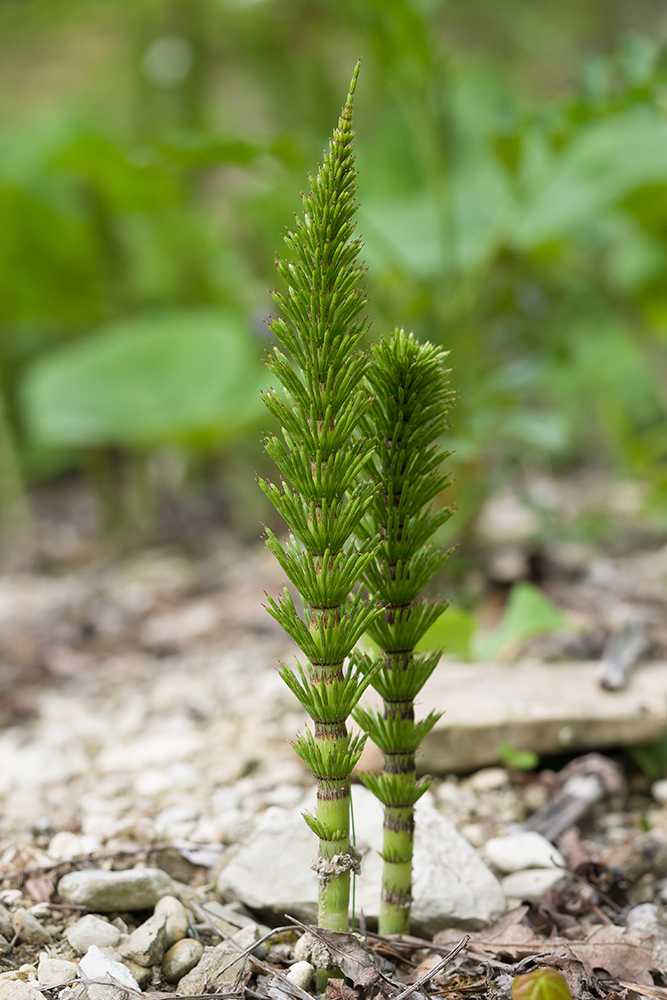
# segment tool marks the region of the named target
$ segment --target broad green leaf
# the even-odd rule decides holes
[[[232,436],[261,417],[263,409],[258,391],[266,382],[251,336],[237,318],[215,309],[193,309],[133,318],[104,327],[86,338],[42,357],[29,368],[23,385],[22,398],[26,423],[33,440],[44,444],[90,446],[111,444],[148,445],[175,439],[200,438],[218,439]]]
[[[476,638],[473,645],[475,655],[481,660],[488,660],[502,652],[504,648],[541,634],[547,634],[563,627],[565,623],[564,617],[560,611],[538,587],[531,583],[525,581],[514,584],[500,625],[490,633]]]
[[[527,249],[554,239],[594,219],[639,186],[666,181],[667,177],[667,126],[662,119],[640,110],[607,119],[584,130],[561,156],[553,158],[550,171],[541,163],[539,169],[541,182],[515,230],[513,241],[518,248]]]
[[[572,996],[566,981],[560,972],[551,968],[542,968],[517,977],[513,980],[511,988],[512,1000],[572,1000]]]
[[[440,648],[444,650],[445,655],[464,660],[471,660],[471,640],[476,627],[476,621],[471,613],[462,608],[450,606],[431,627],[417,645],[416,650],[421,651],[428,651]]]

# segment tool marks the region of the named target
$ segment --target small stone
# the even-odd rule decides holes
[[[79,977],[87,979],[109,979],[114,981],[109,986],[93,984],[87,985],[87,993],[90,1000],[127,1000],[129,995],[123,986],[139,991],[138,984],[127,967],[120,962],[115,960],[93,945],[79,963]]]
[[[528,869],[565,867],[564,859],[558,850],[541,834],[534,832],[518,832],[502,837],[495,837],[488,840],[485,845],[484,852],[487,858],[497,869],[506,874]]]
[[[200,942],[190,938],[182,938],[170,947],[164,957],[162,965],[162,973],[167,982],[174,983],[181,979],[195,967],[202,957],[204,948]]]
[[[17,909],[13,915],[12,922],[14,930],[20,940],[27,944],[38,945],[46,944],[51,940],[51,936],[37,919],[28,911],[24,909]]]
[[[58,831],[51,840],[47,849],[49,856],[55,860],[60,861],[70,860],[86,853],[84,849],[81,837],[69,831]]]
[[[313,965],[306,961],[299,961],[292,965],[287,972],[287,978],[291,980],[294,984],[304,990],[308,990],[310,986],[315,969]]]
[[[636,906],[627,913],[626,920],[627,927],[633,929],[646,930],[656,937],[667,939],[667,930],[664,919],[658,907],[652,903],[647,903]]]
[[[9,941],[0,933],[0,955],[8,953],[11,949]],[[13,934],[11,936],[13,939]]]
[[[656,801],[662,805],[667,804],[667,779],[662,779],[653,783],[651,787],[651,794]]]
[[[78,972],[78,965],[75,963],[51,957],[43,953],[40,957],[37,973],[37,977],[41,986],[51,986],[60,985],[70,980],[77,978]]]
[[[555,887],[565,879],[566,873],[556,868],[541,868],[539,869],[529,869],[518,871],[508,875],[502,880],[501,885],[506,896],[524,900],[537,900],[548,890]]]
[[[67,929],[66,936],[71,947],[80,955],[85,955],[90,947],[94,945],[100,948],[107,947],[114,948],[119,942],[121,935],[120,931],[110,923],[92,914],[87,914]]]
[[[481,769],[471,776],[466,783],[468,787],[479,793],[483,793],[505,787],[509,784],[509,772],[503,768],[493,767]]]
[[[122,944],[119,950],[122,957],[127,958],[141,966],[146,967],[161,963],[165,952],[165,935],[166,915],[162,913],[155,913],[150,918],[139,926],[130,935],[127,941]]]
[[[7,938],[11,939],[15,935],[10,912],[0,903],[0,934]]]
[[[532,814],[545,806],[549,800],[549,793],[546,787],[538,782],[530,782],[523,790],[522,798],[524,806],[528,814]]]
[[[187,910],[176,897],[168,895],[161,898],[155,906],[154,916],[164,916],[165,922],[165,948],[169,949],[176,942],[186,937],[189,924],[189,918]]]
[[[463,825],[459,831],[464,838],[475,848],[482,848],[487,841],[488,837],[486,829],[481,823],[469,823]]]
[[[151,967],[144,967],[140,965],[128,958],[123,958],[122,962],[127,967],[142,991],[152,982],[153,970]]]
[[[108,871],[93,869],[82,870],[70,873],[61,878],[58,884],[58,893],[61,900],[67,903],[88,906],[100,912],[129,911],[147,909],[152,909],[160,898],[171,893],[173,886],[172,881],[168,875],[160,869],[136,868],[122,871]]]
[[[32,963],[25,963],[19,967],[18,973],[21,980],[25,982],[37,982],[37,969]]]
[[[0,1000],[38,1000],[41,996],[34,987],[18,979],[6,979],[0,975]]]
[[[181,995],[193,995],[202,993],[206,986],[214,982],[233,982],[247,960],[243,958],[233,961],[239,952],[247,949],[261,936],[257,925],[245,927],[232,936],[231,941],[225,941],[213,948],[205,948],[202,957],[196,966],[178,982],[177,992]],[[233,946],[235,941],[238,947]]]

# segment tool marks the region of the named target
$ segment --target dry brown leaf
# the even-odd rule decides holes
[[[653,979],[649,970],[655,967],[653,956],[654,937],[647,931],[636,929],[628,929],[612,924],[595,926],[584,941],[570,941],[569,947],[577,959],[582,962],[590,979],[596,969],[604,969],[612,978],[628,980],[647,985],[653,985]]]
[[[328,980],[325,993],[325,1000],[358,1000],[358,992],[354,989],[346,984],[343,979],[332,979]]]
[[[49,902],[54,890],[54,884],[50,877],[42,876],[30,876],[25,883],[25,890],[36,903],[45,902]]]

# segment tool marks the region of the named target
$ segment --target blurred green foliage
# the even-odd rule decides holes
[[[251,451],[261,429],[255,403],[273,256],[329,133],[356,57],[363,57],[356,118],[361,210],[358,225],[366,246],[374,337],[398,324],[452,348],[453,382],[460,394],[450,438],[456,450],[459,515],[451,525],[460,534],[490,485],[527,465],[556,471],[587,461],[649,479],[659,500],[667,489],[667,54],[656,39],[660,5],[652,0],[535,0],[218,0],[9,0],[0,7],[0,381],[0,507],[5,526],[26,516],[21,483],[89,463],[91,453],[120,448],[132,456],[168,441],[199,469],[201,454],[222,455],[231,440]],[[218,334],[201,332],[202,311],[221,316]],[[192,356],[182,361],[188,327]]]

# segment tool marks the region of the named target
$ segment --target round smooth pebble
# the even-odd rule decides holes
[[[165,917],[165,946],[168,950],[178,941],[186,937],[189,924],[189,918],[187,910],[176,897],[168,895],[161,898],[156,905],[154,913],[156,917]]]
[[[51,957],[45,954],[41,954],[39,961],[37,973],[37,978],[41,986],[53,986],[60,985],[70,980],[77,978],[78,972],[78,965],[75,963]]]
[[[528,869],[565,867],[564,858],[551,842],[537,832],[519,832],[500,837],[489,838],[484,847],[485,858],[502,872],[507,874]]]
[[[507,897],[529,900],[537,900],[548,890],[555,887],[566,878],[566,873],[556,868],[542,868],[538,869],[528,869],[512,873],[504,877],[501,882],[502,889]]]
[[[202,943],[191,938],[183,938],[178,941],[166,952],[162,964],[162,972],[165,979],[170,983],[177,982],[195,967],[203,955],[204,947]]]
[[[509,784],[509,776],[508,771],[502,768],[493,767],[481,769],[470,777],[466,783],[468,787],[476,792],[483,793],[505,787]]]
[[[84,905],[100,912],[117,912],[147,909],[153,909],[160,898],[171,893],[173,888],[172,879],[161,869],[137,868],[120,871],[107,871],[95,869],[89,869],[72,872],[62,877],[58,884],[58,895],[63,902],[76,905]]]
[[[659,803],[663,805],[667,804],[667,779],[662,779],[653,783],[651,787],[651,793],[654,799]]]
[[[90,947],[94,945],[100,948],[108,947],[113,948],[117,945],[122,934],[114,925],[91,914],[87,914],[73,924],[67,929],[66,936],[71,947],[80,955],[85,955]]]
[[[18,909],[13,915],[12,920],[13,928],[19,939],[25,943],[35,945],[47,944],[51,939],[50,935],[36,918],[28,911],[24,909]]]
[[[306,961],[299,961],[291,966],[287,973],[287,978],[291,980],[294,984],[304,990],[308,989],[311,983],[315,969],[313,965]]]

